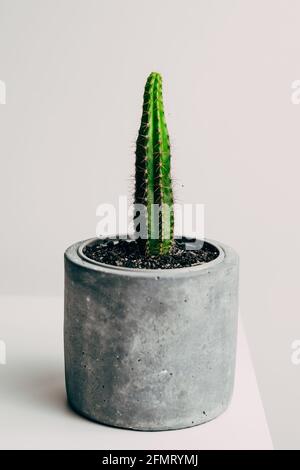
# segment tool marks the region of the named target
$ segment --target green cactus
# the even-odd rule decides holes
[[[147,229],[147,239],[138,238],[141,249],[148,256],[170,254],[173,245],[174,229],[174,216],[172,183],[170,169],[170,141],[164,114],[162,91],[162,79],[160,74],[154,72],[149,75],[145,86],[142,118],[136,145],[135,188],[135,204],[142,204],[146,209],[143,214],[139,214],[140,220],[144,219]],[[159,206],[160,212],[156,211]]]

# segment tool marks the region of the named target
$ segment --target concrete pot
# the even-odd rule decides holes
[[[215,418],[227,408],[233,389],[235,362],[238,302],[238,257],[232,248],[207,240],[219,250],[219,255],[215,260],[199,266],[169,270],[140,270],[103,265],[85,257],[82,250],[87,243],[100,242],[96,239],[73,244],[65,253],[65,322],[64,327],[66,384],[68,400],[73,409],[92,420],[114,426],[139,430],[167,430],[193,426]]]

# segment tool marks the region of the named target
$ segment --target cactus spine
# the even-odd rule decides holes
[[[143,240],[139,239],[142,250],[145,254],[151,256],[156,255],[169,254],[172,248],[174,233],[174,216],[172,183],[170,169],[171,157],[169,136],[165,119],[162,94],[162,79],[160,74],[152,72],[149,76],[145,86],[142,118],[136,145],[135,188],[135,204],[142,204],[146,209],[143,216],[147,229],[147,238]]]

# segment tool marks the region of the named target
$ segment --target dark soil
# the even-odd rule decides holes
[[[171,255],[149,256],[143,255],[140,251],[138,243],[134,240],[121,240],[111,241],[100,242],[89,245],[84,248],[83,253],[89,258],[100,263],[122,267],[141,269],[170,269],[188,267],[207,263],[213,260],[219,255],[219,251],[211,244],[205,242],[200,249],[186,250],[186,240],[175,240]]]

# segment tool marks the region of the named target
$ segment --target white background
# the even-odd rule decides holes
[[[134,168],[134,144],[139,123],[144,82],[150,71],[159,71],[163,74],[166,114],[173,146],[173,168],[177,201],[205,203],[206,235],[233,246],[241,256],[241,279],[240,302],[267,417],[276,447],[300,447],[298,424],[300,416],[300,366],[291,365],[291,342],[300,337],[299,265],[300,147],[299,133],[300,107],[291,103],[291,83],[300,78],[300,0],[106,0],[0,0],[0,79],[6,82],[6,105],[0,105],[0,141],[1,267],[0,290],[2,294],[33,295],[63,295],[63,250],[72,242],[95,235],[96,225],[95,207],[102,202],[115,202],[119,195],[131,193]],[[1,310],[2,320],[7,313]]]

